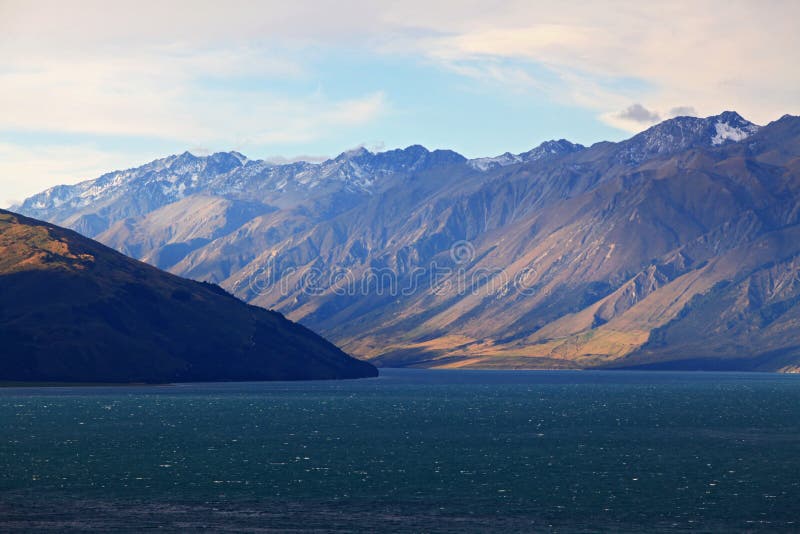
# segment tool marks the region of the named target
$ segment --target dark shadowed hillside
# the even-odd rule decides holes
[[[217,286],[182,279],[131,259],[74,232],[0,210],[0,381],[136,382],[327,379],[376,376],[376,370],[370,364],[353,359],[321,337],[276,313],[242,303]]]

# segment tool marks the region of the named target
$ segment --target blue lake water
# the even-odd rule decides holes
[[[719,531],[800,530],[800,375],[654,372],[571,372],[437,371],[384,369],[379,379],[333,382],[188,384],[152,387],[0,388],[0,531],[138,531],[159,527],[167,531],[280,531],[284,530],[457,532],[472,531]]]

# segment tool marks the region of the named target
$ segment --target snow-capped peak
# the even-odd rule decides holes
[[[664,121],[619,144],[617,159],[627,164],[638,164],[654,155],[666,155],[690,148],[716,146],[731,142],[740,142],[756,132],[760,127],[748,121],[735,112],[727,111],[719,115],[703,118],[683,116]]]
[[[744,125],[733,123],[725,122],[718,120],[714,125],[716,133],[711,139],[711,144],[715,146],[720,145],[728,141],[736,142],[744,140],[754,133],[758,131],[759,127],[751,122]]]

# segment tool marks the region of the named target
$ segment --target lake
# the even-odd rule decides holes
[[[164,386],[32,388],[0,388],[0,531],[54,530],[139,532],[144,529],[270,532],[283,530],[456,532],[473,531],[723,531],[800,530],[800,376],[772,374],[584,371],[445,371],[384,369],[377,379],[333,382],[185,384]]]

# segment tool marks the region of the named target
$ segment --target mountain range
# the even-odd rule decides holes
[[[245,304],[217,286],[179,278],[132,259],[69,230],[0,209],[0,380],[22,382],[160,382],[242,380],[280,380],[376,377],[377,371],[372,365],[351,358],[329,342],[304,327],[291,322],[278,313]]]
[[[24,201],[15,211],[77,230],[126,254],[185,277],[216,283],[252,304],[276,310],[326,336],[348,352],[386,366],[513,368],[576,368],[601,367],[699,369],[796,370],[800,360],[800,118],[787,116],[760,128],[732,111],[706,118],[676,117],[621,142],[600,142],[588,147],[561,140],[547,142],[527,152],[471,160],[449,150],[430,151],[419,145],[375,154],[361,147],[321,163],[299,162],[281,165],[248,159],[235,151],[200,157],[185,153],[74,185],[53,187]]]

